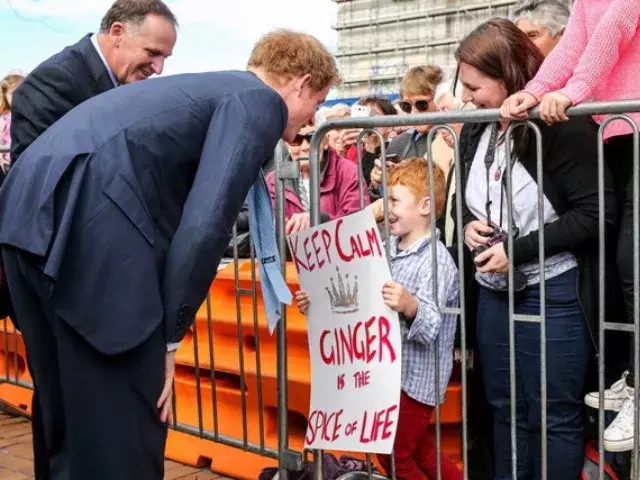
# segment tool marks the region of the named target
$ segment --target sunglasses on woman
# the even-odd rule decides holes
[[[398,102],[399,107],[406,113],[411,113],[413,105],[418,112],[423,113],[428,111],[430,102],[429,100],[418,100],[414,102],[411,102],[407,100],[402,100]]]
[[[303,134],[297,134],[293,140],[289,142],[288,141],[289,145],[294,146],[300,146],[305,140],[309,143],[311,143],[311,140],[315,132],[309,132],[311,133]]]

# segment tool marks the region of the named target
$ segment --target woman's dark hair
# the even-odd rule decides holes
[[[386,98],[373,95],[369,95],[361,98],[358,102],[358,105],[364,106],[375,107],[379,108],[383,115],[396,115],[397,112],[391,101]]]
[[[463,39],[456,50],[455,55],[458,65],[455,86],[459,73],[459,64],[463,62],[472,66],[489,77],[503,82],[509,96],[525,88],[526,84],[534,77],[544,59],[543,55],[530,39],[509,20],[496,18],[489,20],[475,28],[467,37]],[[529,137],[527,128],[519,128],[514,134],[515,147],[514,155],[519,156],[527,150]]]

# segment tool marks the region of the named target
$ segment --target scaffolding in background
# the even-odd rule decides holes
[[[336,55],[344,80],[338,93],[339,97],[355,97],[367,94],[388,94],[397,92],[400,80],[406,71],[412,66],[425,63],[439,65],[450,76],[455,66],[454,53],[457,43],[477,25],[488,18],[497,17],[507,17],[514,0],[331,0],[338,4],[338,19],[333,28],[338,32],[338,50]]]

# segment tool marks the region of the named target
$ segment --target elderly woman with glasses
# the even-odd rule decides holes
[[[352,162],[338,155],[336,151],[329,146],[329,141],[325,137],[321,146],[322,157],[320,161],[320,205],[321,217],[323,221],[332,220],[357,212],[360,208],[357,166]],[[298,179],[285,181],[285,200],[286,234],[299,232],[310,226],[311,189],[309,171],[310,141],[317,127],[308,125],[302,129],[295,139],[290,142],[286,142],[289,154],[284,161],[291,161],[298,162],[300,167],[300,175]],[[267,174],[266,180],[272,200],[275,206],[275,172]],[[364,206],[369,205],[369,198],[364,191]]]

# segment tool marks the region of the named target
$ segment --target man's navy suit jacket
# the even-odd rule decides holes
[[[66,48],[43,62],[30,73],[14,94],[12,102],[11,155],[12,162],[16,162],[19,156],[37,137],[74,107],[91,98],[115,87],[105,66],[91,41],[91,34],[88,34],[77,43]]]
[[[21,156],[0,190],[0,244],[11,245],[34,255],[43,271],[51,280],[50,302],[55,312],[97,349],[110,355],[134,349],[164,322],[167,343],[181,341],[205,297],[231,235],[233,223],[262,165],[271,157],[288,121],[287,106],[277,93],[249,72],[218,72],[165,77],[119,87],[80,104],[40,136]]]

